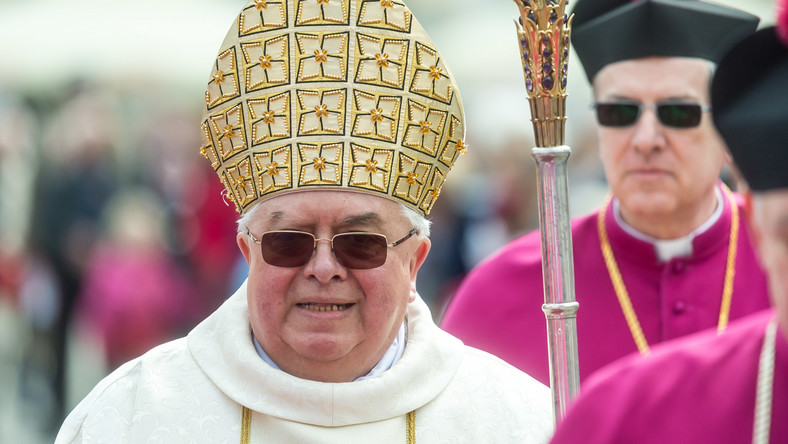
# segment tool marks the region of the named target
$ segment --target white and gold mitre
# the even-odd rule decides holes
[[[241,214],[263,199],[289,192],[317,189],[353,190],[386,197],[405,204],[428,215],[457,157],[465,150],[463,109],[456,85],[439,52],[406,6],[399,0],[250,0],[233,24],[216,59],[206,91],[202,125],[202,154],[208,159]]]

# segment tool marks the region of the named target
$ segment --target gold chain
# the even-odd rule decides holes
[[[612,197],[608,195],[598,215],[597,223],[602,253],[620,305],[636,345],[641,354],[649,353],[649,346],[636,315],[612,251],[605,225],[605,216]],[[718,333],[723,333],[728,323],[732,296],[739,227],[739,216],[738,207],[730,190],[723,184],[722,188],[731,206],[732,212],[731,228],[721,304],[717,327]]]
[[[251,426],[251,410],[242,405],[241,441],[241,444],[250,444]],[[406,444],[416,444],[415,429],[415,410],[407,413],[406,416]]]

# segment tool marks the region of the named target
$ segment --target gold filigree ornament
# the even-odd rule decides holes
[[[244,5],[222,44],[207,81],[202,122],[200,154],[208,160],[225,188],[224,194],[241,215],[266,198],[294,191],[329,189],[351,190],[381,196],[403,203],[427,216],[457,158],[466,151],[464,115],[456,84],[440,53],[402,0],[250,0]]]
[[[525,84],[531,111],[537,147],[550,147],[564,145],[566,113],[566,93],[572,18],[565,14],[567,0],[514,0],[520,12],[519,24],[516,23],[518,34],[521,60],[523,65]]]

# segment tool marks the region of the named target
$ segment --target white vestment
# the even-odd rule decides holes
[[[415,411],[416,443],[527,443],[546,442],[552,432],[551,396],[548,388],[492,355],[463,345],[460,341],[437,328],[426,305],[419,297],[407,307],[407,343],[403,357],[390,369],[377,377],[348,383],[327,383],[301,379],[269,366],[258,355],[252,341],[245,285],[186,337],[164,344],[129,362],[102,380],[66,419],[56,439],[56,444],[73,442],[94,443],[240,443],[242,405],[252,410],[252,442],[295,443],[406,443],[406,413]]]

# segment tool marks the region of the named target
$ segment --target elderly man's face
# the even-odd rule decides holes
[[[301,378],[331,382],[350,381],[367,373],[380,359],[391,344],[404,318],[407,305],[415,296],[414,290],[417,273],[429,250],[429,239],[416,235],[395,247],[388,247],[385,264],[376,268],[361,270],[348,269],[338,263],[328,242],[319,242],[314,254],[306,265],[293,268],[278,267],[263,261],[260,245],[252,242],[247,234],[238,234],[238,243],[250,267],[248,286],[248,302],[252,329],[255,337],[272,359],[285,371]],[[366,232],[384,234],[390,243],[404,236],[413,228],[397,203],[385,198],[345,191],[320,191],[296,192],[262,202],[248,228],[258,240],[264,232],[275,230],[294,230],[312,233],[318,238],[328,239],[339,233],[352,232]]]
[[[751,205],[753,219],[751,224],[761,263],[768,277],[772,302],[776,306],[782,325],[788,325],[788,188],[756,194]]]
[[[700,202],[705,202],[713,209],[711,196],[723,165],[727,159],[722,141],[713,125],[709,112],[703,113],[699,126],[692,128],[672,128],[660,123],[653,109],[644,108],[635,124],[624,127],[598,127],[600,155],[611,191],[621,202],[622,210],[641,217],[675,215],[696,212]],[[652,106],[667,101],[679,101],[710,106],[709,95],[710,63],[700,59],[655,57],[620,62],[609,65],[597,74],[594,85],[597,102],[630,101]]]

